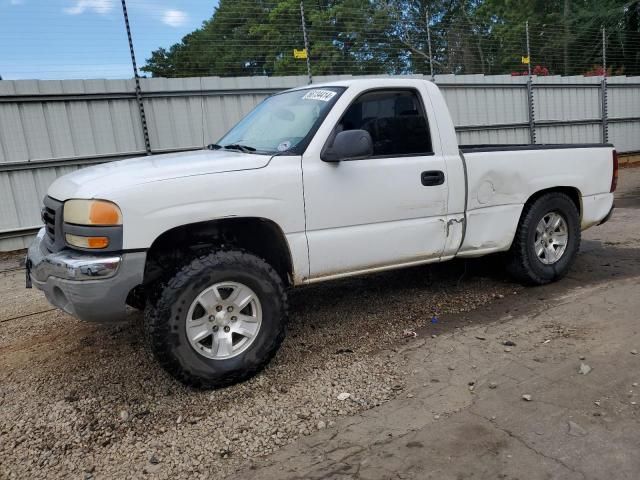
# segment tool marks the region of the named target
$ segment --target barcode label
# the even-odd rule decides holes
[[[336,94],[336,92],[328,90],[314,89],[306,93],[302,98],[306,100],[315,100],[327,102],[331,100]]]

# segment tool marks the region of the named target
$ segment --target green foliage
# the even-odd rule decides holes
[[[584,74],[602,66],[602,25],[607,29],[607,54],[610,73],[640,74],[640,1],[614,0],[304,0],[304,6],[313,75],[340,74],[429,73],[430,69],[427,35],[427,17],[430,26],[433,67],[436,73],[476,73],[493,74],[525,71],[520,58],[526,55],[525,22],[529,22],[532,66],[544,67],[552,74]],[[210,18],[198,29],[184,37],[180,43],[154,51],[142,70],[161,77],[194,76],[298,75],[306,73],[306,61],[294,58],[292,49],[304,49],[304,40],[301,24],[299,0],[221,0]]]

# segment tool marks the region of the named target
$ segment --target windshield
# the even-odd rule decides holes
[[[269,154],[294,150],[298,146],[302,145],[309,135],[313,133],[315,125],[322,121],[344,89],[333,87],[323,87],[297,90],[275,95],[266,99],[244,118],[221,139],[217,142],[220,147]]]

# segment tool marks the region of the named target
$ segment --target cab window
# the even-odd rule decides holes
[[[363,129],[369,132],[372,138],[374,147],[374,157],[384,157],[433,154],[430,134],[423,106],[416,92],[411,90],[379,90],[365,93],[355,100],[345,113],[336,128],[336,133],[345,130]]]

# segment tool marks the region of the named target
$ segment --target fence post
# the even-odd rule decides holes
[[[528,70],[527,92],[528,110],[528,116],[530,140],[530,144],[536,144],[535,119],[535,111],[532,76],[529,29],[529,23],[527,20],[525,25],[526,37],[526,45],[528,64],[527,62]]]
[[[431,82],[435,82],[434,72],[433,67],[432,46],[431,44],[430,25],[429,26],[430,21],[429,8],[426,11],[426,24],[427,34],[428,48],[429,62],[430,72]]]
[[[310,55],[309,44],[307,34],[305,17],[304,13],[304,9],[303,0],[300,0],[300,8],[302,29],[304,41],[304,45],[306,53],[306,63],[307,67],[308,83],[311,84],[312,82],[312,77],[310,61]]]
[[[607,77],[606,54],[606,31],[604,25],[602,28],[602,53],[603,75],[601,82],[601,97],[602,103],[601,107],[602,123],[602,142],[606,144],[608,141],[608,118]]]
[[[140,80],[137,67],[131,31],[128,16],[126,4],[126,0],[121,0],[125,24],[130,50],[130,52],[135,82],[135,93],[139,111],[143,133],[146,154],[150,155],[152,154],[146,118],[141,89],[140,84]]]

